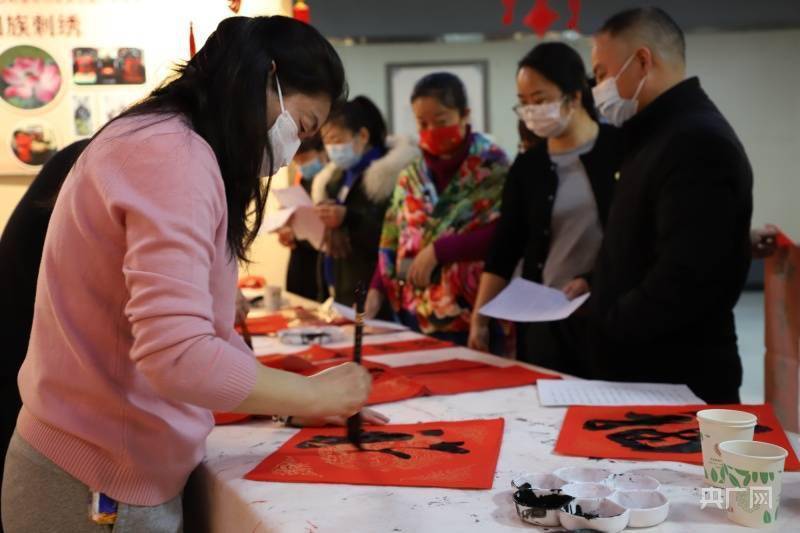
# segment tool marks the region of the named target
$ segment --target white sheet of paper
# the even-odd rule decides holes
[[[589,294],[584,295],[570,302],[563,292],[549,287],[520,278],[516,278],[499,294],[492,300],[480,309],[480,314],[490,317],[518,322],[541,322],[561,320],[566,318],[575,312],[588,298]]]
[[[314,248],[319,250],[322,245],[325,233],[325,226],[313,207],[303,206],[297,208],[291,220],[291,227],[297,240],[305,240],[311,243]]]
[[[288,223],[293,214],[296,212],[297,208],[288,208],[282,209],[268,213],[262,227],[262,231],[269,233],[272,233],[277,231]]]
[[[367,319],[364,323],[368,326],[379,328],[391,329],[400,331],[409,329],[398,323],[374,319]],[[330,306],[335,312],[344,318],[355,322],[356,315],[355,310],[344,305],[335,302]]]
[[[313,207],[313,202],[309,195],[303,187],[298,185],[282,189],[277,189],[272,191],[275,197],[280,204],[282,208],[303,207]]]
[[[695,395],[686,385],[678,384],[612,382],[591,380],[569,379],[560,380],[541,379],[536,383],[541,406],[598,405],[676,405],[705,404],[705,402]]]

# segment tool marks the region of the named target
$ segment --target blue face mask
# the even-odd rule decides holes
[[[333,144],[326,145],[326,150],[331,161],[335,163],[337,167],[346,170],[352,167],[360,161],[362,155],[355,153],[353,142],[347,142],[349,143]]]
[[[312,180],[322,169],[323,165],[318,157],[298,167],[302,176],[303,180],[308,181]]]

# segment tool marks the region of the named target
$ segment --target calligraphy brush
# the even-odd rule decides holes
[[[357,364],[361,365],[362,361],[362,351],[365,305],[365,292],[363,282],[358,282],[355,292],[356,313],[355,328],[355,334],[353,356],[353,361]],[[359,449],[363,449],[362,444],[362,417],[360,412],[351,416],[347,421],[347,437],[350,442]]]

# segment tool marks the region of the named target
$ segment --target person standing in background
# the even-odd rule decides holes
[[[404,137],[387,138],[386,126],[380,111],[371,100],[363,96],[358,96],[344,104],[340,110],[332,115],[322,129],[322,136],[330,162],[317,176],[312,187],[312,198],[327,229],[324,247],[323,275],[330,295],[339,303],[350,306],[354,303],[354,293],[359,282],[368,285],[376,266],[379,241],[383,218],[399,174],[419,153],[410,140]]]
[[[375,316],[386,299],[401,322],[414,330],[462,345],[467,345],[470,320],[485,256],[499,216],[502,190],[508,170],[508,162],[505,152],[481,133],[472,131],[465,88],[461,80],[452,73],[432,73],[418,81],[411,96],[411,103],[419,131],[423,155],[401,172],[384,222],[380,241],[379,262],[368,296],[366,310],[367,316]]]
[[[626,142],[625,155],[599,258],[591,280],[592,359],[593,377],[602,379],[686,384],[707,403],[738,403],[742,374],[733,311],[745,283],[751,259],[750,230],[753,176],[746,152],[733,129],[701,87],[696,77],[686,79],[685,42],[682,30],[669,15],[659,8],[638,8],[619,13],[609,19],[595,36],[592,58],[597,84],[593,91],[598,110],[611,123],[622,127]]]
[[[517,78],[518,104],[514,107],[527,128],[546,141],[519,155],[512,166],[504,189],[500,220],[486,262],[470,330],[470,347],[486,351],[489,346],[489,318],[480,315],[479,310],[507,286],[518,264],[522,259],[522,278],[569,292],[584,281],[578,277],[592,270],[600,247],[621,159],[620,131],[611,126],[598,124],[584,64],[577,52],[566,44],[553,42],[538,45],[519,62]],[[587,327],[585,316],[574,315],[562,321],[517,324],[517,359],[578,376],[588,376],[585,359]]]
[[[291,249],[286,276],[286,290],[292,293],[307,299],[320,301],[324,300],[320,272],[320,253],[306,240],[297,241],[289,224],[278,230],[279,243]],[[293,160],[298,172],[294,181],[294,186],[301,186],[307,193],[311,193],[313,181],[327,163],[328,158],[320,135],[303,142]]]

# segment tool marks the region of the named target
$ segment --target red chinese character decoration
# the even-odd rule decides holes
[[[559,13],[551,8],[547,0],[535,0],[534,6],[528,13],[523,20],[524,24],[529,27],[540,37],[544,36],[556,20],[560,18]]]
[[[559,12],[553,9],[550,5],[548,0],[535,0],[532,8],[525,16],[522,21],[528,27],[541,37],[552,27],[555,22],[561,18]],[[578,31],[578,25],[580,16],[581,4],[581,0],[568,0],[567,4],[570,14],[566,27],[571,30]],[[501,0],[504,9],[502,19],[503,25],[510,25],[513,23],[516,0]]]
[[[194,56],[196,52],[196,44],[194,35],[193,30],[193,25],[191,21],[190,23],[189,38],[189,54],[191,59]]]
[[[516,0],[502,0],[504,7],[504,11],[502,19],[503,25],[508,25],[512,24],[513,20],[514,13],[514,9],[516,5]]]
[[[298,0],[293,7],[293,17],[296,19],[306,23],[310,23],[310,9],[308,5],[302,0]]]
[[[570,18],[567,24],[567,28],[571,30],[577,31],[581,7],[581,0],[568,0],[568,7],[570,11]]]

